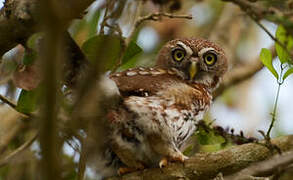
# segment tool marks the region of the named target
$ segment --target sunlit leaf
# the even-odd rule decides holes
[[[276,51],[279,58],[281,62],[281,63],[285,63],[290,61],[290,55],[287,53],[292,49],[293,45],[293,41],[292,36],[291,36],[286,32],[285,28],[281,25],[277,28],[276,34],[276,38],[287,48],[287,50],[283,48],[280,44],[276,42],[275,45]]]
[[[128,61],[127,63],[122,64],[119,68],[120,71],[123,71],[127,69],[132,68],[136,66],[139,58],[137,57],[139,56],[135,56],[129,60]]]
[[[293,73],[293,67],[291,67],[291,68],[287,70],[283,77],[283,81],[284,80],[290,75]]]
[[[26,43],[27,47],[28,47],[36,51],[38,50],[39,46],[39,41],[43,38],[44,34],[45,33],[36,33],[31,36],[29,38]]]
[[[292,52],[293,48],[293,36],[289,36],[288,40],[287,41],[287,48],[289,52]],[[288,63],[289,63],[293,64],[292,61],[293,61],[292,56],[289,56]]]
[[[37,99],[38,95],[38,90],[36,89],[31,91],[22,90],[18,99],[17,105],[16,108],[18,111],[23,113],[26,114],[33,112],[36,108]]]
[[[88,23],[89,29],[89,37],[91,37],[97,34],[97,28],[100,16],[100,10],[98,9],[99,10],[94,10],[96,11],[92,14],[91,15],[89,19],[87,25]]]
[[[260,58],[262,62],[269,70],[276,78],[277,80],[279,77],[279,76],[277,72],[273,66],[272,63],[272,55],[270,51],[271,50],[265,49],[267,48],[262,48],[260,55]]]
[[[87,29],[84,27],[88,27],[85,25],[87,25],[87,21],[84,19],[77,19],[73,20],[71,25],[68,30],[68,31],[73,38],[74,38],[77,43],[77,44],[81,45],[88,37]]]
[[[104,69],[107,70],[111,69],[117,62],[118,59],[120,55],[121,47],[121,42],[119,38],[120,37],[115,36],[105,35],[97,35],[99,36],[94,36],[86,41],[82,46],[82,49],[85,54],[92,63],[100,63],[100,65],[103,65]]]
[[[124,56],[122,60],[122,65],[128,63],[133,57],[141,52],[142,52],[142,48],[137,45],[134,41],[131,41],[128,46],[125,52]]]

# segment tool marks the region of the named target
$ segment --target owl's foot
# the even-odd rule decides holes
[[[184,163],[184,161],[188,159],[188,157],[183,155],[181,152],[180,153],[176,153],[176,154],[171,156],[165,157],[162,158],[159,163],[159,167],[162,168],[167,166],[169,161],[172,162],[179,162]]]
[[[120,167],[118,170],[118,175],[122,176],[122,175],[133,172],[137,170],[136,168],[126,167]]]
[[[144,168],[145,167],[141,164],[140,163],[138,167],[121,167],[119,168],[117,173],[119,174],[117,175],[122,175],[133,172],[140,170],[143,170]]]
[[[166,167],[168,163],[168,159],[165,157],[164,157],[160,160],[159,165],[160,168]]]

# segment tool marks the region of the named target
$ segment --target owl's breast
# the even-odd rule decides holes
[[[139,128],[140,128],[147,134],[160,134],[165,138],[174,141],[180,147],[184,141],[194,132],[195,128],[195,122],[201,119],[208,108],[207,103],[206,105],[201,101],[195,101],[190,103],[188,108],[186,108],[177,102],[175,98],[163,98],[160,96],[154,96],[144,97],[130,96],[124,102],[128,109],[136,114],[136,118],[135,121]]]

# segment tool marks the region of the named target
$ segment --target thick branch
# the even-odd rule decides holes
[[[177,163],[173,163],[165,168],[161,169],[157,168],[149,169],[142,171],[135,172],[121,177],[112,177],[107,180],[116,180],[120,179],[125,180],[133,179],[138,180],[150,180],[154,179],[159,180],[171,180],[180,178],[193,179],[206,179],[215,177],[220,171],[224,175],[228,175],[236,172],[244,168],[249,166],[253,163],[261,161],[273,156],[270,150],[263,145],[258,144],[254,143],[244,144],[245,145],[235,146],[218,152],[210,153],[197,153],[183,164]],[[272,139],[272,143],[277,145],[283,152],[293,150],[293,135],[286,136]]]
[[[0,11],[0,57],[6,52],[11,49],[18,44],[24,44],[29,37],[38,30],[39,18],[39,0],[6,0],[3,7]],[[56,1],[54,8],[59,13],[59,17],[61,17],[68,22],[72,19],[80,16],[83,10],[91,4],[95,0],[82,0],[84,1],[76,0],[61,0],[62,1]]]
[[[34,19],[29,12],[35,11],[35,5],[38,0],[6,0],[3,7],[0,12],[0,57],[6,52],[11,49],[15,46],[20,43],[24,43],[28,37],[36,31],[36,23]]]
[[[246,168],[235,174],[228,177],[225,177],[225,180],[244,180],[248,178],[250,176],[259,176],[263,177],[266,176],[270,176],[274,174],[283,169],[285,169],[289,166],[293,164],[293,152],[291,151],[287,152],[280,155],[278,154],[268,160],[261,162],[255,164]]]
[[[40,19],[40,10],[39,5],[40,1],[36,0],[6,0],[3,7],[0,11],[0,56],[1,56],[8,51],[13,48],[18,44],[25,44],[28,38],[33,34],[40,31],[40,25],[43,23]],[[86,59],[77,45],[67,32],[63,34],[65,41],[65,47],[64,51],[67,53],[69,61],[70,61],[65,68],[65,78],[66,84],[70,86],[74,86],[76,82],[79,78],[78,76],[79,72],[85,63]],[[71,20],[75,18],[80,17],[84,9],[90,5],[94,0],[63,0],[53,3],[54,9],[60,21],[64,22],[63,26],[68,26]]]

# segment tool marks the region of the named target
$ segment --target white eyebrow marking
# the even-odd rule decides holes
[[[180,46],[185,49],[185,50],[187,54],[188,55],[192,55],[193,53],[192,49],[181,41],[178,41],[176,44]]]
[[[210,47],[209,48],[205,48],[201,49],[198,53],[199,57],[202,57],[203,54],[209,51],[215,51],[215,49]]]

